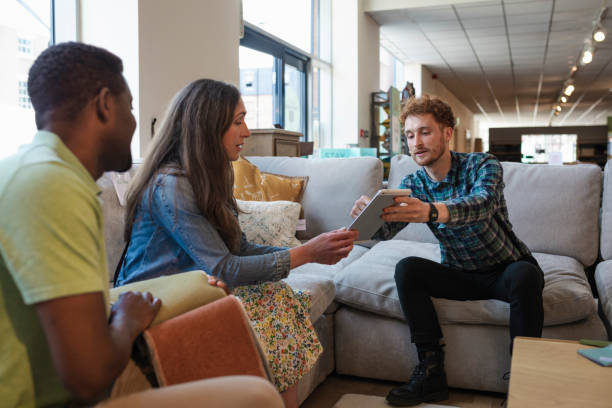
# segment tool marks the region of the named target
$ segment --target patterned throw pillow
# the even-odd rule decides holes
[[[243,212],[239,213],[239,220],[240,226],[249,241],[258,244],[285,247],[295,247],[301,244],[299,240],[295,237],[296,226],[302,206],[298,203],[289,201],[249,201],[237,200],[238,206]]]
[[[308,177],[292,177],[270,173],[262,172],[254,165],[242,157],[232,163],[234,172],[234,196],[236,199],[253,201],[287,201],[300,202],[307,183]]]

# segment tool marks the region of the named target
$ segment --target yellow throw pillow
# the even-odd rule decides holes
[[[294,177],[262,172],[254,165],[242,157],[236,161],[232,162],[234,171],[234,198],[246,201],[287,201],[300,202],[309,177]]]

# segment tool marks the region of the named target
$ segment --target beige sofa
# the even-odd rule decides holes
[[[298,391],[300,403],[334,370],[341,374],[400,381],[408,380],[416,361],[416,352],[410,341],[409,329],[402,316],[393,277],[395,263],[404,257],[414,255],[440,260],[439,248],[433,235],[422,223],[407,226],[392,240],[369,246],[356,246],[348,258],[333,266],[307,264],[293,270],[287,280],[292,287],[310,292],[312,296],[311,317],[325,350],[314,370],[299,383]],[[531,248],[545,273],[544,305],[545,313],[544,337],[568,339],[607,339],[605,327],[597,311],[597,301],[593,296],[584,270],[598,259],[600,198],[602,193],[602,172],[598,167],[587,165],[561,167],[504,163],[505,191],[510,217],[518,236]],[[508,384],[501,378],[509,369],[508,304],[497,300],[464,302],[434,299],[447,345],[446,363],[450,387],[505,392]],[[322,232],[349,225],[351,204],[362,194],[370,195],[383,186],[381,161],[373,158],[331,159],[311,159],[276,157],[248,157],[262,171],[293,176],[310,176],[302,201],[306,218],[306,231],[297,233],[300,239],[307,239]],[[106,174],[99,182],[103,189],[106,243],[109,257],[109,268],[114,269],[123,248],[122,233],[123,213],[109,178]],[[397,156],[392,160],[389,188],[397,187],[404,176],[418,168],[408,156]],[[612,279],[607,296],[612,299]]]

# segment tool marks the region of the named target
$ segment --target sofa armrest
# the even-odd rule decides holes
[[[599,297],[599,301],[603,314],[607,321],[604,322],[608,331],[609,338],[612,338],[612,333],[610,329],[612,325],[612,260],[605,261],[598,264],[595,273],[595,281]]]

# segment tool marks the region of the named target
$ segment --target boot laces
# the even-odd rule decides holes
[[[415,368],[411,377],[409,381],[409,383],[421,382],[422,379],[426,377],[428,365],[426,363],[420,362]]]

